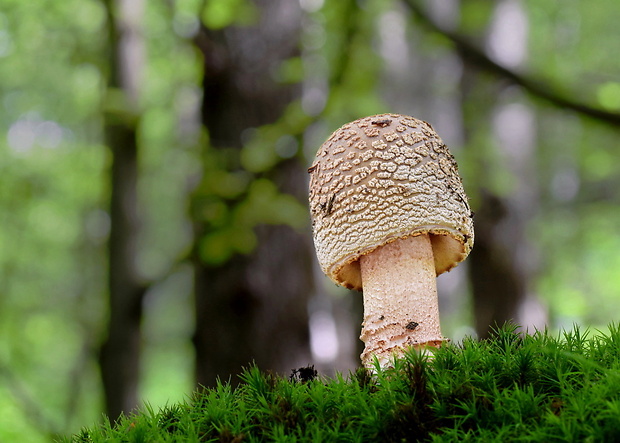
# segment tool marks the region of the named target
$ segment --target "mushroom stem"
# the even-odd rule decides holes
[[[368,368],[373,368],[373,356],[377,357],[382,367],[390,366],[395,353],[401,356],[406,348],[412,346],[417,349],[422,349],[428,346],[437,347],[445,340],[441,335],[436,284],[436,274],[431,243],[427,233],[394,241],[380,247],[371,253],[360,258],[364,305],[364,321],[360,338],[365,344],[365,349],[361,356],[363,365]]]

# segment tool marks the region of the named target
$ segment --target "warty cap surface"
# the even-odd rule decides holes
[[[318,151],[314,163],[308,170],[310,174],[310,208],[317,257],[323,271],[337,283],[349,288],[361,290],[362,284],[358,258],[382,245],[400,238],[427,233],[431,238],[437,275],[450,270],[469,254],[474,242],[473,216],[459,176],[456,162],[446,146],[428,123],[411,117],[397,114],[382,114],[359,119],[343,126],[332,134]]]

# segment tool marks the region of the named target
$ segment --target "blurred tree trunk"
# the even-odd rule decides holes
[[[492,170],[492,161],[480,159],[476,168],[479,173],[477,205],[474,209],[475,244],[467,261],[473,300],[474,326],[478,337],[484,338],[488,337],[493,327],[511,320],[517,321],[518,308],[525,295],[521,272],[517,268],[512,251],[504,247],[503,242],[519,242],[514,234],[502,229],[511,209],[506,201],[485,188],[483,183],[491,183],[491,176],[484,171]],[[485,83],[475,65],[463,58],[464,70],[462,83],[464,114],[464,131],[466,143],[471,146],[471,140],[476,136],[472,128],[490,133],[491,129],[489,123],[492,119],[494,109],[492,97],[497,93],[495,83],[489,88],[481,85]],[[484,157],[484,148],[481,153],[476,153],[475,158]],[[502,239],[503,235],[510,237]]]
[[[137,242],[140,231],[140,217],[137,192],[138,172],[137,118],[131,114],[137,109],[137,88],[139,77],[141,43],[136,23],[141,17],[142,0],[106,0],[109,32],[110,72],[108,83],[110,101],[120,99],[120,103],[106,103],[105,122],[105,139],[111,153],[112,160],[110,181],[111,193],[110,210],[111,229],[109,243],[109,317],[107,336],[100,350],[100,364],[105,396],[106,412],[111,420],[116,420],[122,412],[129,412],[138,405],[137,390],[140,368],[140,354],[142,303],[145,288],[136,268],[137,260]]]
[[[503,224],[508,216],[510,208],[504,200],[483,189],[480,193],[479,203],[475,216],[475,230],[476,234],[475,247],[472,251],[468,260],[469,274],[474,304],[475,330],[480,338],[488,338],[492,328],[500,326],[509,321],[518,322],[519,309],[525,298],[526,279],[523,274],[523,270],[518,267],[513,252],[506,245],[507,241],[502,241],[501,236],[507,234]],[[513,233],[508,241],[517,240],[518,236]]]
[[[526,178],[524,165],[532,160],[527,156],[532,146],[525,146],[532,138],[524,134],[503,141],[498,134],[506,129],[498,126],[506,123],[498,120],[498,113],[502,111],[502,98],[506,96],[507,86],[497,81],[490,81],[478,66],[479,60],[462,51],[460,55],[464,65],[461,85],[464,121],[464,133],[468,144],[472,147],[474,139],[481,139],[476,131],[486,131],[486,142],[479,146],[479,151],[472,156],[478,159],[475,176],[479,177],[476,213],[474,218],[475,230],[475,244],[468,260],[468,269],[472,291],[476,334],[485,339],[495,327],[510,321],[517,323],[521,320],[520,311],[527,294],[529,273],[526,264],[520,257],[528,246],[525,236],[525,224],[527,217],[523,215],[536,207],[535,192],[530,192],[536,181],[530,177]],[[498,173],[514,176],[519,187],[528,189],[516,189],[512,192],[520,196],[520,202],[513,198],[501,197],[489,189],[497,182],[498,168],[505,172]],[[499,145],[499,155],[484,147],[494,145],[493,134],[498,138],[495,142]],[[494,32],[488,32],[486,46],[493,45]],[[512,162],[507,161],[511,156],[510,150],[521,152],[513,157]],[[481,40],[478,44],[482,48],[486,43]],[[496,51],[509,49],[496,46]],[[513,125],[520,124],[514,120]]]
[[[258,247],[248,256],[236,255],[222,265],[207,265],[194,253],[195,281],[196,327],[194,338],[197,383],[208,386],[213,385],[217,378],[226,379],[254,361],[264,370],[288,372],[296,365],[309,363],[309,340],[307,310],[307,300],[312,289],[311,244],[308,239],[286,226],[264,226],[257,228]],[[284,109],[299,93],[297,86],[279,85],[273,80],[273,72],[281,62],[296,53],[301,17],[297,2],[281,1],[258,1],[258,24],[247,27],[232,26],[220,31],[203,29],[196,41],[205,61],[202,115],[203,123],[208,131],[211,149],[241,151],[243,131],[277,121]],[[280,164],[268,174],[281,191],[294,194],[302,199],[306,198],[306,171],[298,161],[292,159]],[[203,221],[195,220],[195,231],[197,240],[211,229]],[[233,208],[243,197],[226,201],[229,208]],[[193,213],[201,212],[195,207]]]

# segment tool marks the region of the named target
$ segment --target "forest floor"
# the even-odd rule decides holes
[[[489,340],[465,339],[462,343],[443,346],[431,358],[412,352],[395,362],[394,368],[372,372],[362,369],[348,375],[324,379],[311,367],[297,369],[287,378],[264,372],[253,366],[240,375],[242,383],[235,388],[223,382],[214,388],[198,390],[185,402],[168,406],[157,411],[147,407],[114,423],[107,422],[88,428],[73,436],[62,438],[61,442],[168,442],[349,441],[353,442],[450,441],[535,441],[558,442],[591,441],[620,441],[620,327],[612,324],[607,332],[583,331],[577,326],[556,336],[544,331],[529,335],[519,334],[515,325],[499,328]]]

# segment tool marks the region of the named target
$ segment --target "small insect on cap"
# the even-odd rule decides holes
[[[313,165],[307,170],[310,174],[310,189],[309,200],[317,258],[324,273],[337,283],[348,288],[361,290],[362,285],[358,258],[395,239],[429,233],[433,249],[436,275],[448,271],[467,257],[473,245],[474,237],[472,213],[459,176],[456,161],[429,123],[408,116],[393,114],[382,114],[359,119],[343,126],[332,134],[319,150]]]

